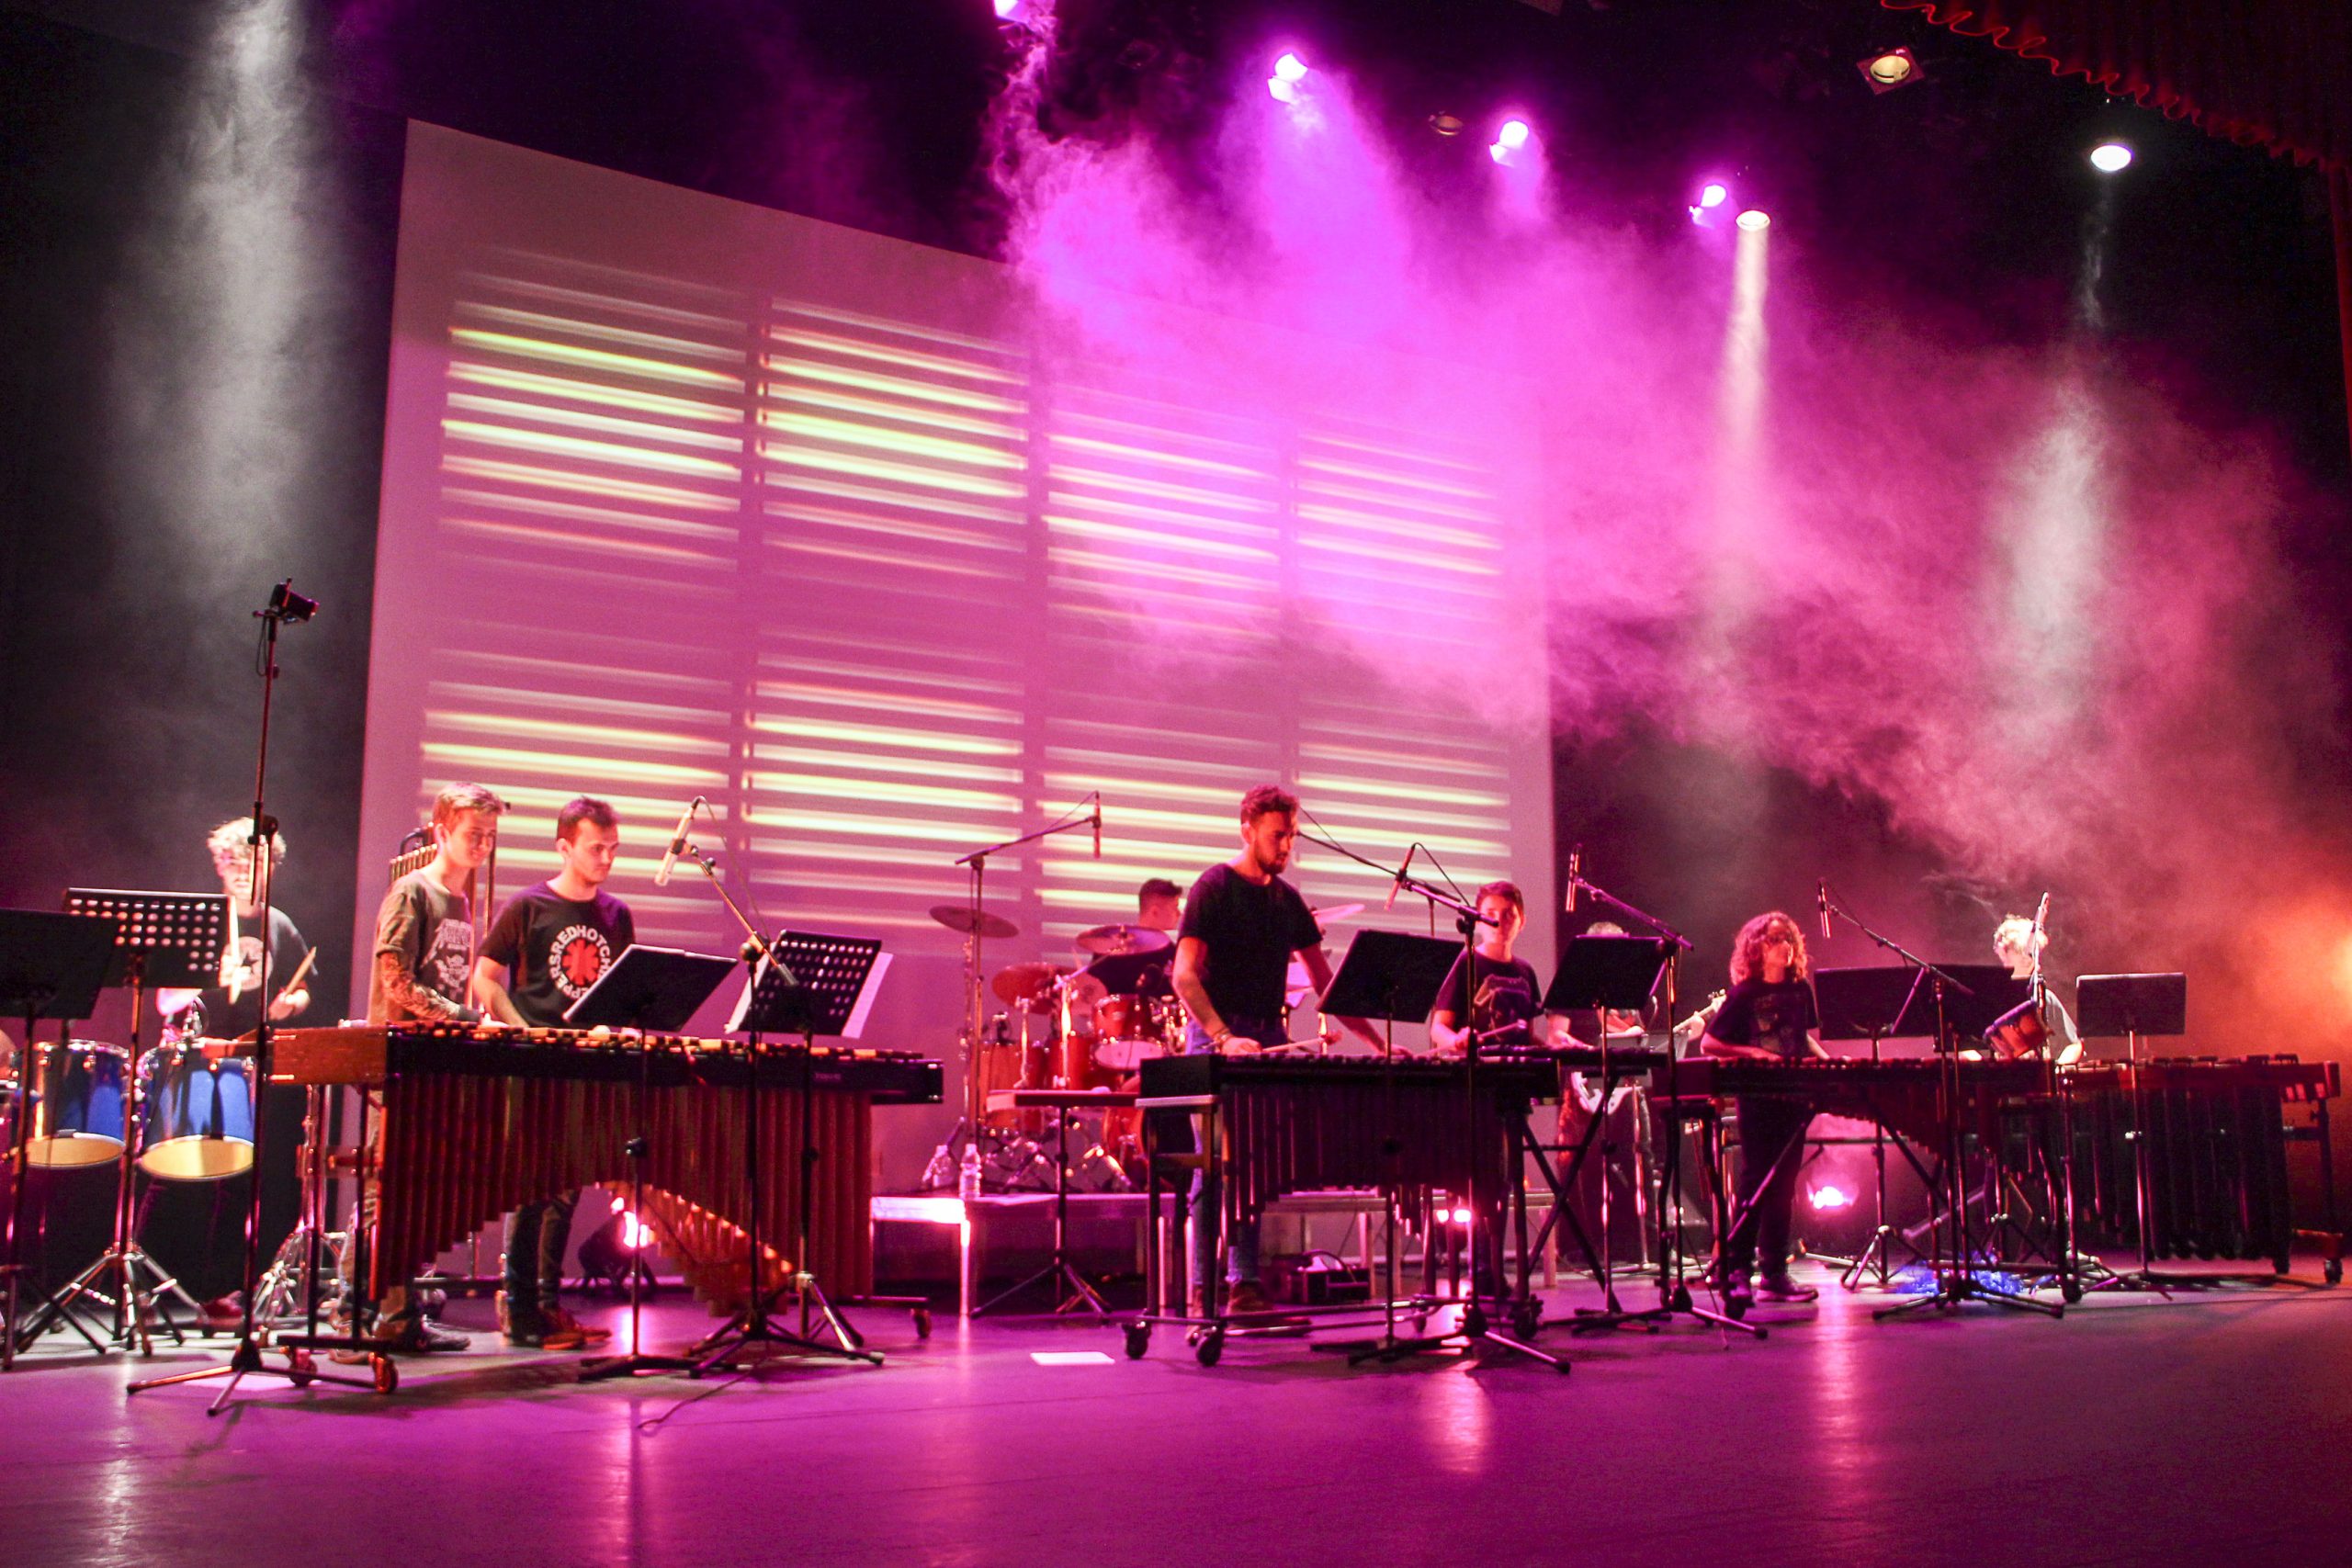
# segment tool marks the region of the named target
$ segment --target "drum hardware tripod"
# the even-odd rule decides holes
[[[37,1022],[45,1018],[58,1022],[56,1050],[67,1049],[73,1021],[93,1013],[116,942],[117,922],[110,918],[0,908],[0,1014],[22,1018],[24,1027],[12,1094],[12,1177],[5,1240],[0,1255],[0,1372],[12,1369],[19,1339],[17,1331],[24,1263],[22,1246],[26,1196],[29,1186],[30,1089]],[[97,1352],[106,1348],[76,1317],[69,1320]]]
[[[298,1389],[317,1381],[391,1393],[398,1382],[390,1358],[379,1352],[371,1358],[372,1380],[345,1377],[318,1370],[309,1352],[319,1348],[372,1348],[366,1340],[329,1338],[317,1335],[317,1232],[313,1230],[309,1334],[295,1342],[282,1337],[270,1347],[268,1329],[255,1315],[260,1264],[258,1254],[267,1134],[262,1105],[274,1076],[276,1026],[267,999],[274,998],[269,971],[274,894],[270,862],[277,824],[265,811],[271,702],[277,675],[277,650],[282,626],[308,621],[317,611],[317,603],[292,591],[290,578],[277,583],[264,610],[253,613],[264,624],[255,666],[262,692],[251,829],[252,900],[260,911],[261,943],[255,990],[262,1002],[254,1033],[254,1179],[250,1185],[243,1243],[243,1315],[238,1342],[228,1361],[220,1365],[130,1383],[127,1393],[219,1377],[227,1381],[206,1414],[220,1415],[246,1375],[262,1374],[282,1377]],[[266,1348],[283,1351],[288,1364],[271,1367],[264,1358]]]
[[[166,1303],[176,1299],[194,1319],[201,1314],[199,1304],[138,1243],[142,1212],[137,1180],[145,1135],[141,1036],[151,986],[201,984],[218,974],[218,957],[227,928],[227,896],[71,889],[65,897],[69,913],[112,917],[119,926],[118,946],[107,979],[130,992],[130,1024],[120,1151],[109,1245],[97,1259],[51,1296],[19,1334],[22,1346],[89,1299],[112,1309],[111,1342],[146,1356],[153,1353],[152,1322],[159,1322],[176,1346],[187,1340]]]
[[[1373,931],[1359,931],[1319,1006],[1326,1014],[1382,1019],[1386,1026],[1384,1046],[1390,1110],[1390,1135],[1385,1142],[1400,1171],[1402,1145],[1396,1119],[1394,1026],[1399,1018],[1427,1020],[1454,964],[1460,964],[1466,993],[1472,989],[1478,927],[1495,925],[1471,904],[1410,874],[1411,852],[1394,872],[1324,837],[1302,831],[1299,837],[1390,876],[1398,890],[1419,896],[1431,911],[1449,910],[1459,933],[1458,953],[1446,953],[1436,941]],[[1486,1346],[1521,1354],[1566,1375],[1573,1364],[1531,1344],[1541,1313],[1527,1287],[1529,1259],[1521,1249],[1520,1296],[1508,1303],[1503,1235],[1510,1199],[1479,1190],[1481,1125],[1477,1045],[1472,1039],[1463,1054],[1463,1137],[1468,1190],[1462,1195],[1475,1225],[1483,1228],[1499,1309],[1508,1310],[1514,1337],[1496,1332],[1480,1296],[1476,1230],[1470,1235],[1471,1289],[1452,1333],[1401,1336],[1396,1331],[1395,1187],[1386,1206],[1388,1289],[1379,1338],[1329,1348],[1346,1350],[1351,1366],[1371,1359],[1391,1363],[1408,1356],[1458,1352],[1474,1358]],[[1411,947],[1427,942],[1427,964]],[[1515,1186],[1523,1221],[1523,1183]]]
[[[314,1271],[321,1261],[334,1264],[338,1277],[350,1239],[348,1232],[322,1232],[319,1218],[331,1211],[325,1149],[333,1143],[327,1131],[325,1085],[305,1085],[304,1140],[300,1149],[298,1215],[295,1226],[285,1236],[257,1286],[260,1295],[254,1313],[256,1320],[270,1325],[299,1313],[312,1292]]]

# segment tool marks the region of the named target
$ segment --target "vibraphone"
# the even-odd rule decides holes
[[[2122,1244],[2140,1241],[2141,1218],[2133,1141],[2143,1146],[2148,1168],[2147,1253],[2150,1258],[2268,1259],[2275,1272],[2285,1273],[2298,1233],[2321,1241],[2329,1283],[2341,1279],[2341,1235],[2336,1212],[2327,1102],[2340,1094],[2340,1066],[2281,1055],[2238,1058],[2156,1058],[2138,1063],[2085,1063],[2061,1071],[2074,1103],[2076,1211],[2104,1237]],[[2297,1233],[2287,1165],[2287,1145],[2301,1137],[2318,1143],[2324,1230]],[[2310,1127],[2290,1127],[2286,1111],[2290,1105],[2310,1106],[2313,1119]]]
[[[1806,1101],[1815,1112],[1876,1121],[1895,1135],[1917,1144],[1937,1145],[1944,1137],[1946,1066],[1957,1067],[1962,1127],[1980,1132],[1989,1125],[2003,1099],[2036,1092],[2044,1086],[2044,1067],[2034,1060],[1962,1060],[1952,1064],[1932,1057],[1803,1059],[1782,1062],[1738,1059],[1690,1058],[1676,1063],[1670,1078],[1663,1067],[1651,1075],[1654,1104],[1670,1092],[1687,1100],[1712,1100],[1751,1095],[1781,1097]]]
[[[1557,1068],[1549,1061],[1479,1062],[1473,1105],[1470,1071],[1459,1060],[1201,1054],[1149,1059],[1141,1064],[1139,1099],[1206,1099],[1221,1134],[1224,1219],[1229,1227],[1255,1222],[1272,1201],[1294,1191],[1359,1188],[1385,1190],[1409,1213],[1433,1190],[1462,1197],[1474,1190],[1493,1203],[1513,1188],[1510,1133],[1529,1104],[1557,1096]]]
[[[746,1299],[746,1225],[750,1213],[744,1089],[754,1068],[740,1044],[677,1036],[608,1036],[567,1030],[488,1031],[459,1025],[288,1029],[276,1033],[272,1081],[365,1087],[380,1094],[377,1222],[368,1266],[372,1297],[408,1281],[441,1253],[514,1206],[597,1183],[626,1192],[635,1173],[626,1147],[639,1133],[640,1071],[646,1082],[644,1201],[639,1214],[699,1296],[725,1311]],[[941,1066],[906,1052],[786,1044],[763,1046],[755,1066],[763,1102],[757,1160],[764,1289],[797,1269],[814,1273],[837,1298],[870,1293],[871,1111],[876,1104],[939,1102]],[[793,1259],[777,1248],[792,1245],[803,1180],[813,1183],[808,1258]],[[808,1140],[822,1157],[806,1160],[798,1096],[811,1096]]]

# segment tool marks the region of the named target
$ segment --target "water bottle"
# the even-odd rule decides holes
[[[958,1190],[960,1200],[968,1202],[974,1201],[980,1195],[981,1163],[976,1141],[967,1145],[960,1165]]]

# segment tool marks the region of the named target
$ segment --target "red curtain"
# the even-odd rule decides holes
[[[1923,11],[1932,22],[2031,59],[2229,140],[2322,167],[2328,181],[2336,247],[2339,319],[2347,394],[2352,404],[2352,6],[2344,0],[1987,0],[1973,6],[1951,0],[1881,0],[1887,8]]]

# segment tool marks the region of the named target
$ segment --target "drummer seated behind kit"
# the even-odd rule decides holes
[[[1284,1043],[1283,993],[1291,955],[1296,953],[1319,995],[1331,982],[1331,969],[1321,949],[1322,932],[1304,897],[1279,874],[1288,864],[1296,838],[1297,798],[1274,785],[1261,785],[1247,794],[1239,808],[1240,853],[1200,874],[1184,901],[1172,976],[1174,988],[1188,1015],[1187,1051],[1245,1054]],[[1189,1314],[1206,1316],[1208,1283],[1216,1270],[1221,1185],[1214,1158],[1204,1162],[1195,1184],[1193,1206],[1193,1279]],[[1258,1281],[1258,1239],[1254,1226],[1243,1226],[1227,1247],[1227,1312],[1234,1314],[1262,1312],[1269,1306]],[[1376,1046],[1380,1038],[1365,1020],[1348,1017],[1338,1021]]]

